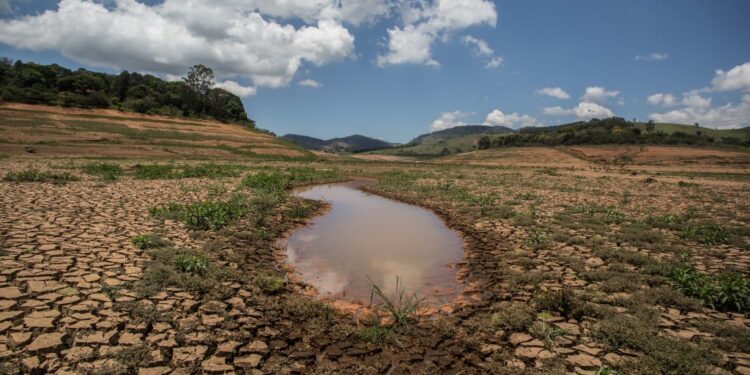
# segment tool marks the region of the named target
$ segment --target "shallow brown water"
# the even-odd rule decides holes
[[[431,211],[356,190],[362,181],[340,184],[321,185],[296,191],[295,195],[305,198],[328,201],[332,208],[326,213],[314,219],[310,225],[293,233],[287,242],[287,260],[302,277],[305,282],[315,287],[321,297],[341,298],[362,303],[370,303],[371,280],[389,294],[394,294],[397,276],[407,291],[416,293],[431,303],[447,303],[461,291],[453,265],[463,259],[463,242],[457,232],[451,230]]]

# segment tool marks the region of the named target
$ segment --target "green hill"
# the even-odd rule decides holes
[[[613,117],[605,119],[595,119],[585,122],[578,122],[550,127],[524,128],[515,133],[496,136],[489,136],[481,139],[478,145],[480,149],[513,146],[546,146],[579,145],[628,144],[648,144],[714,146],[750,146],[750,128],[719,130],[706,128],[693,125],[644,123],[628,121],[622,118]]]
[[[492,135],[505,134],[515,132],[511,129],[506,127],[500,126],[466,125],[451,128],[421,135],[415,138],[407,144],[389,149],[379,150],[372,152],[376,154],[425,157],[436,156],[459,153],[469,151],[475,149],[480,138],[487,135]]]

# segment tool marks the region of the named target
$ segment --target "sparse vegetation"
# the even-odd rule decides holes
[[[83,172],[90,175],[96,176],[105,181],[114,181],[118,180],[121,176],[123,172],[121,167],[117,164],[109,163],[90,163],[83,166],[82,169]]]
[[[191,204],[181,205],[173,203],[169,203],[151,208],[150,212],[153,217],[182,220],[190,229],[205,230],[214,230],[219,229],[225,226],[232,220],[240,218],[244,216],[248,213],[248,207],[243,198],[236,197],[226,202],[204,201]]]
[[[30,168],[25,170],[16,172],[7,172],[3,180],[9,182],[37,182],[50,183],[58,185],[66,184],[66,183],[78,180],[78,177],[66,172],[60,172],[40,171],[34,168]]]
[[[157,234],[148,234],[146,235],[141,235],[135,236],[131,238],[131,242],[138,247],[143,250],[170,246],[171,242],[167,241]]]

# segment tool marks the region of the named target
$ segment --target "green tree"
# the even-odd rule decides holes
[[[183,80],[189,89],[201,97],[205,97],[208,93],[214,83],[214,74],[212,69],[200,64],[190,68],[187,75]]]
[[[648,134],[652,133],[655,129],[655,124],[653,120],[649,120],[646,124],[645,128]]]

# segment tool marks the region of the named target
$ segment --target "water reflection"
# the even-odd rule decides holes
[[[462,241],[456,232],[451,230],[433,213],[427,210],[365,193],[356,189],[357,183],[318,185],[294,193],[302,197],[327,201],[333,206],[329,212],[314,219],[310,225],[293,233],[287,243],[288,262],[301,274],[305,282],[315,287],[321,296],[342,298],[365,303],[369,302],[371,287],[370,279],[388,293],[394,293],[396,275],[408,291],[417,291],[419,295],[434,303],[447,302],[460,292],[452,265],[460,261],[463,255]]]

